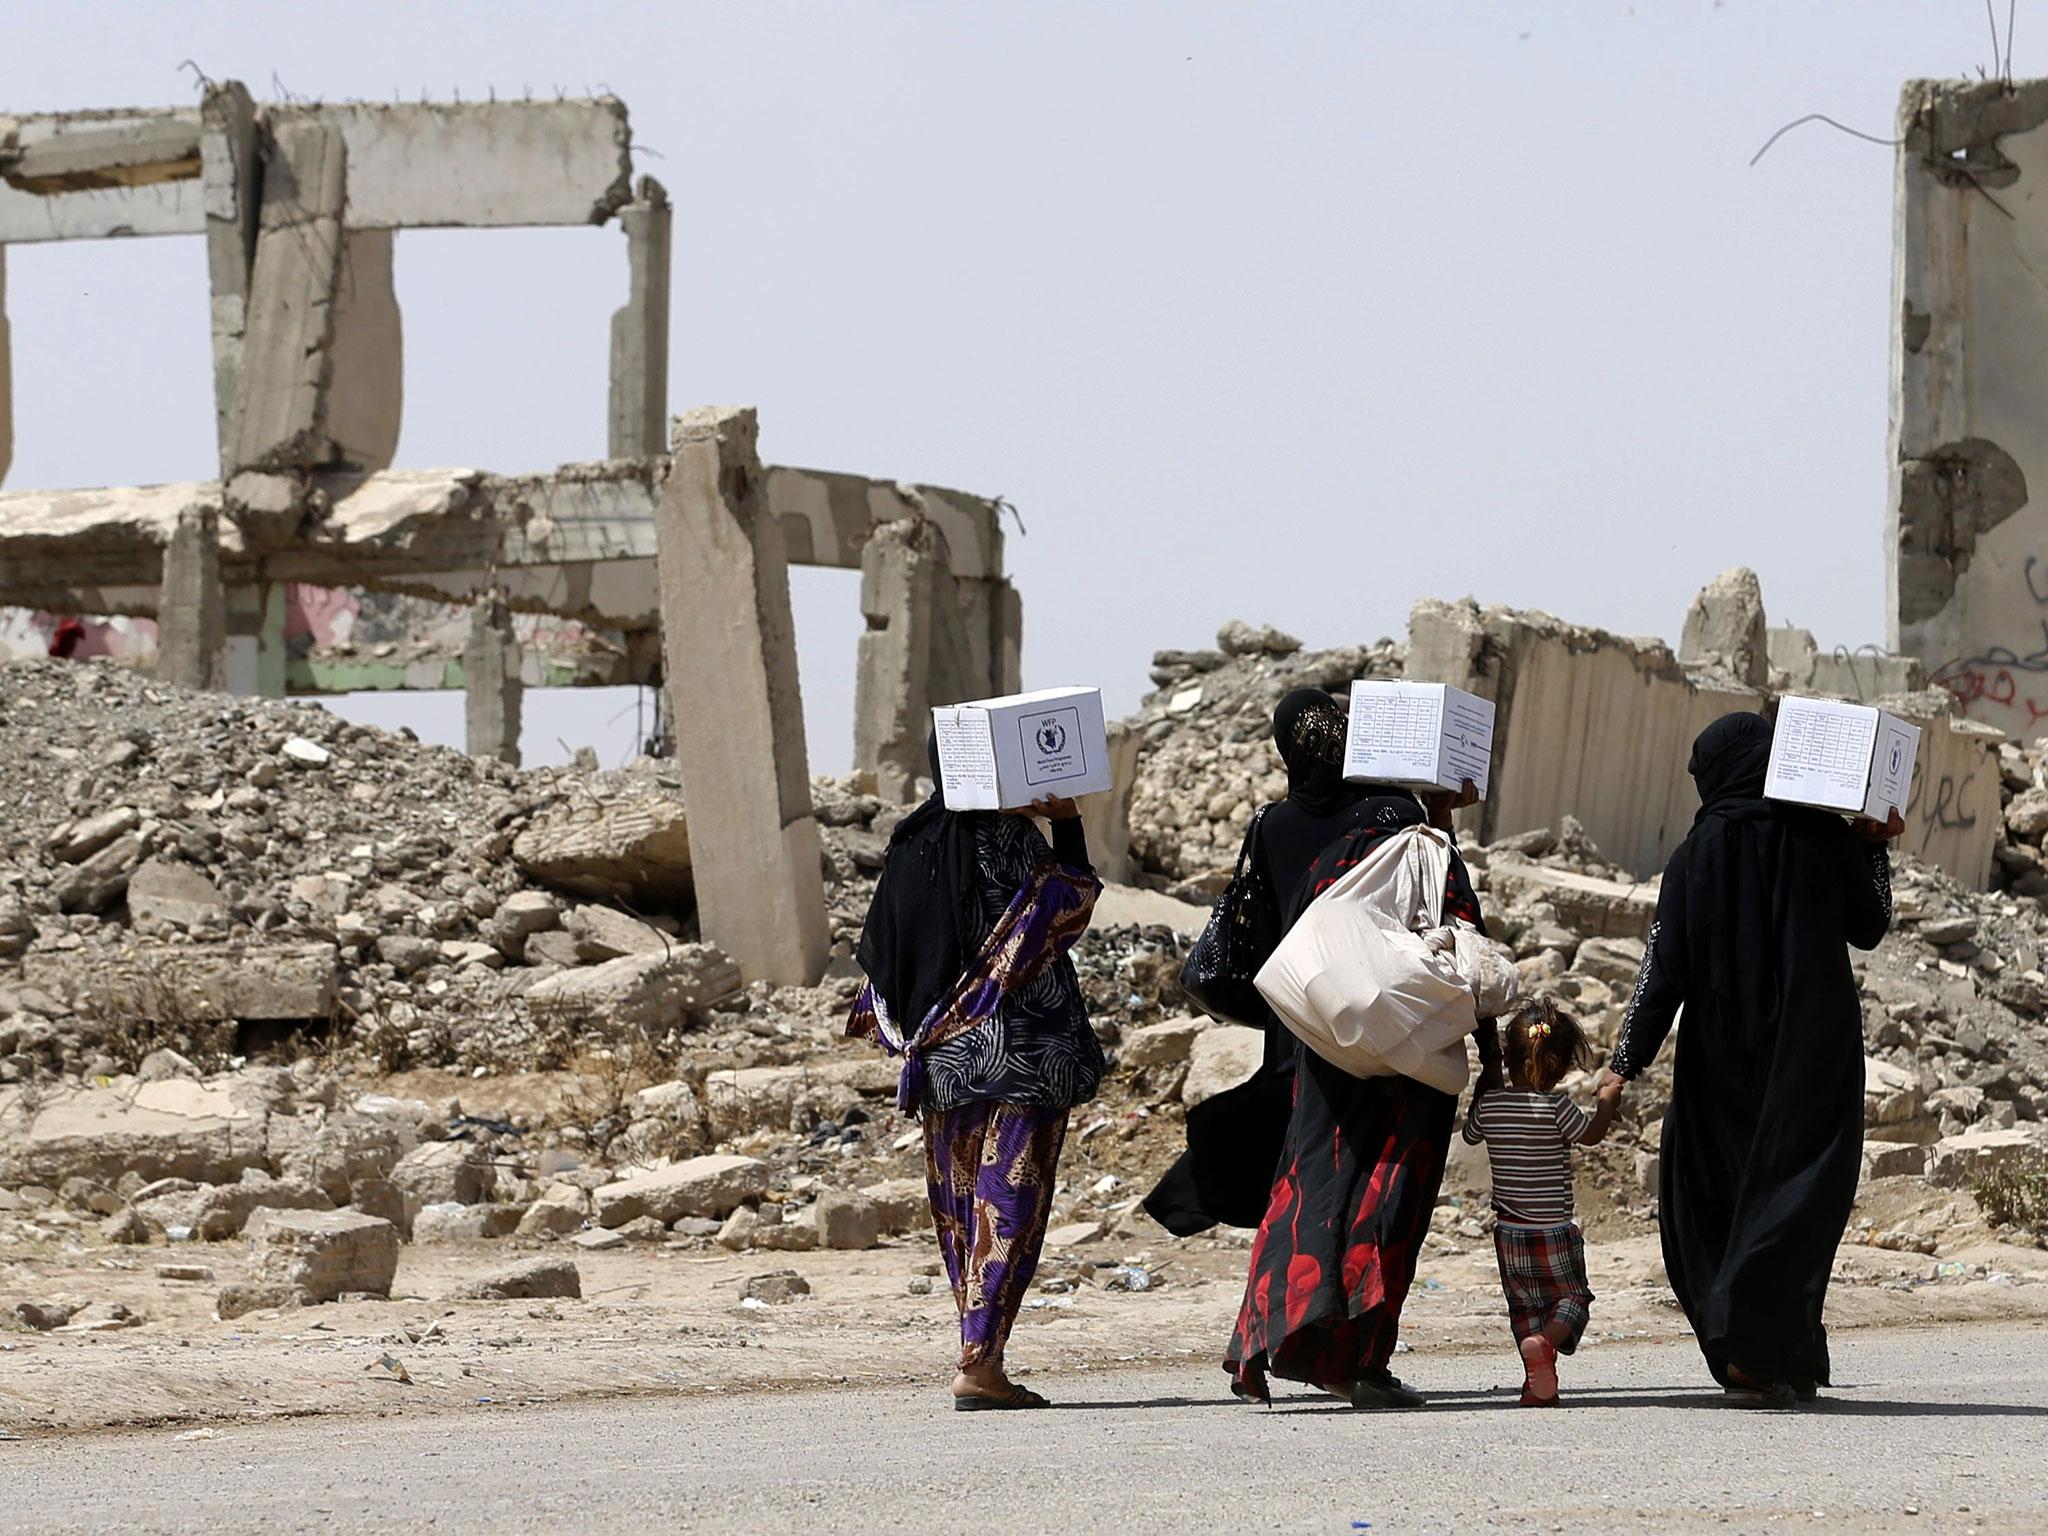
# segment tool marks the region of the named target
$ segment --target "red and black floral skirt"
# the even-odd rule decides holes
[[[1387,1366],[1394,1349],[1400,1317],[1440,1187],[1454,1128],[1457,1098],[1405,1077],[1355,1078],[1303,1051],[1285,1152],[1252,1251],[1246,1292],[1225,1364],[1238,1394],[1269,1402],[1268,1374],[1316,1385],[1341,1385]]]

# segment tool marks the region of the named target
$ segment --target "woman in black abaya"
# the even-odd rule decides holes
[[[1265,1029],[1264,1063],[1254,1077],[1192,1108],[1187,1117],[1187,1150],[1144,1201],[1145,1210],[1176,1236],[1192,1236],[1218,1224],[1255,1228],[1265,1214],[1292,1107],[1297,1041],[1268,1011],[1262,1018],[1238,1021]],[[1418,806],[1408,790],[1348,783],[1341,773],[1347,723],[1342,708],[1320,687],[1290,691],[1275,709],[1273,736],[1289,780],[1287,796],[1267,807],[1251,849],[1259,898],[1269,906],[1265,928],[1277,942],[1297,911],[1292,899],[1318,854],[1342,836]]]
[[[1667,1273],[1716,1381],[1747,1401],[1776,1405],[1810,1397],[1831,1378],[1822,1310],[1832,1262],[1851,1211],[1861,1165],[1863,1054],[1859,995],[1846,950],[1875,948],[1892,917],[1886,839],[1902,829],[1895,815],[1889,829],[1763,798],[1773,727],[1759,714],[1732,714],[1712,723],[1696,740],[1690,765],[1703,804],[1692,829],[1668,863],[1643,966],[1600,1094],[1614,1097],[1652,1061],[1682,1003],[1685,1009],[1660,1152],[1660,1223]]]

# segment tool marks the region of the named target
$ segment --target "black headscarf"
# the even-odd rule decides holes
[[[1727,1000],[1751,1011],[1776,1011],[1777,945],[1775,887],[1783,825],[1780,806],[1763,798],[1773,734],[1772,723],[1757,713],[1737,712],[1714,721],[1696,737],[1688,767],[1703,802],[1687,842],[1688,941],[1703,972],[1718,989],[1735,988],[1744,994]]]
[[[1343,771],[1347,724],[1343,710],[1324,689],[1303,687],[1287,694],[1277,706],[1274,718],[1274,741],[1288,773],[1288,799],[1312,816],[1326,816],[1344,808],[1360,797],[1362,789],[1345,781]]]
[[[934,788],[930,797],[898,824],[892,836],[855,956],[897,1026],[906,1036],[915,1031],[934,1004],[959,981],[971,960],[971,914],[976,910],[978,878],[973,812],[953,812],[946,807],[935,730],[927,741]]]

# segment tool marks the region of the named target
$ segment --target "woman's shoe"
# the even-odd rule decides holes
[[[1784,1381],[1768,1381],[1754,1376],[1732,1363],[1726,1369],[1725,1400],[1732,1406],[1751,1408],[1776,1409],[1791,1407],[1797,1400],[1794,1388]]]
[[[1415,1409],[1425,1405],[1426,1399],[1386,1370],[1382,1369],[1360,1377],[1350,1385],[1350,1402],[1355,1409]]]
[[[1792,1378],[1790,1385],[1797,1400],[1802,1403],[1813,1403],[1819,1397],[1819,1387],[1817,1382],[1809,1378]]]

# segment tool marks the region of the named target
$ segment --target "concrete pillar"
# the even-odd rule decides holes
[[[1021,594],[1006,578],[993,582],[992,602],[994,690],[997,695],[1009,695],[1023,690],[1021,661],[1023,628]]]
[[[519,766],[523,695],[520,647],[514,635],[510,614],[500,594],[490,594],[472,606],[469,636],[464,649],[464,678],[466,694],[466,750],[473,757],[494,758],[514,766]]]
[[[609,456],[613,458],[655,457],[666,450],[672,211],[664,189],[653,177],[642,177],[637,200],[620,211],[620,220],[628,241],[629,293],[627,303],[612,315],[609,426]]]
[[[345,230],[334,301],[331,370],[327,395],[325,432],[336,464],[373,473],[392,465],[400,433],[403,398],[403,332],[393,275],[395,231],[389,230]]]
[[[676,418],[670,467],[655,517],[666,679],[678,764],[683,775],[702,933],[736,960],[749,980],[811,985],[821,976],[828,950],[818,826],[812,814],[795,640],[781,525],[768,508],[753,408],[704,406]]]
[[[226,595],[226,642],[223,674],[226,691],[241,696],[280,698],[286,695],[288,658],[285,641],[286,585],[278,581],[234,587]]]
[[[874,773],[879,795],[899,804],[912,798],[913,781],[929,772],[926,753],[934,644],[936,557],[927,546],[927,525],[914,519],[886,523],[872,532],[863,549],[860,601],[866,627],[858,642],[855,693],[854,769]]]
[[[205,206],[218,443],[224,477],[231,472],[230,455],[238,425],[250,275],[255,251],[260,163],[255,105],[239,81],[208,87],[201,105],[202,184]]]
[[[225,686],[225,607],[218,552],[218,514],[210,507],[181,510],[163,555],[157,622],[159,635],[156,675],[164,682],[187,688],[217,690]]]
[[[335,301],[340,272],[346,192],[346,144],[340,128],[302,122],[279,128],[264,167],[262,208],[250,280],[237,427],[223,471],[301,469],[331,461],[327,397],[332,374]]]
[[[4,483],[11,460],[13,436],[11,409],[11,341],[6,302],[6,247],[0,244],[0,483]]]

